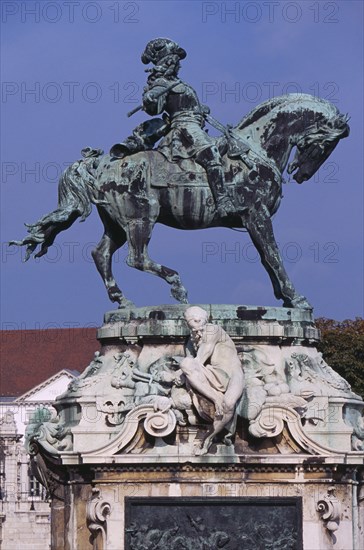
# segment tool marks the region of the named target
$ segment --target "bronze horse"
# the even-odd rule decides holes
[[[327,101],[305,94],[288,94],[265,102],[248,114],[232,131],[250,145],[250,167],[240,157],[233,159],[224,156],[225,181],[236,209],[236,214],[221,218],[217,212],[204,170],[188,158],[173,163],[168,154],[168,135],[157,149],[142,152],[120,159],[115,159],[99,150],[87,149],[83,151],[84,158],[69,166],[60,178],[58,208],[32,225],[27,225],[29,235],[22,240],[10,243],[27,246],[26,260],[40,244],[40,250],[34,257],[44,256],[58,233],[70,227],[77,218],[85,219],[91,212],[92,204],[96,205],[105,229],[104,234],[93,252],[93,259],[106,287],[110,299],[124,308],[133,304],[124,297],[112,274],[112,255],[127,241],[128,247],[127,265],[157,275],[170,284],[172,296],[181,303],[187,303],[187,293],[177,272],[154,261],[148,256],[148,246],[154,225],[158,222],[179,229],[198,229],[212,227],[246,228],[270,277],[276,298],[282,299],[285,307],[311,308],[306,298],[297,293],[284,268],[272,228],[271,217],[277,211],[281,199],[282,175],[287,165],[292,148],[296,147],[295,157],[287,169],[299,184],[311,178],[333,151],[340,139],[349,136],[348,119]]]

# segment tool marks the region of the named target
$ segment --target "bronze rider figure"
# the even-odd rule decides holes
[[[116,145],[110,150],[111,155],[121,158],[126,155],[142,150],[152,148],[155,142],[167,133],[172,149],[172,160],[178,160],[182,158],[192,158],[205,169],[209,185],[218,211],[221,216],[226,216],[237,211],[226,191],[221,155],[214,139],[208,135],[204,129],[205,116],[209,114],[209,108],[201,104],[194,89],[177,76],[180,69],[180,61],[186,57],[186,51],[175,42],[166,38],[157,38],[148,43],[141,57],[142,63],[147,64],[152,63],[155,67],[146,70],[150,73],[142,96],[142,106],[133,110],[132,113],[142,109],[148,114],[154,116],[164,113],[164,119],[153,119],[143,123],[134,130],[133,135],[128,138],[121,144]]]

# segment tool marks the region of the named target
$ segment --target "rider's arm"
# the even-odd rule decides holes
[[[167,93],[162,94],[166,87],[159,85],[151,88],[147,88],[143,95],[143,108],[146,113],[152,116],[160,114],[164,111],[166,101],[167,97]]]

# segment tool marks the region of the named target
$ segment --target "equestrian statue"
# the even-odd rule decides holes
[[[307,299],[296,291],[285,270],[273,231],[271,219],[278,209],[282,195],[282,174],[286,168],[298,184],[312,177],[333,151],[340,140],[349,135],[348,118],[329,102],[306,94],[288,94],[265,101],[242,119],[236,126],[225,126],[211,116],[209,108],[201,103],[195,90],[178,76],[181,62],[187,52],[175,42],[166,38],[157,38],[148,43],[141,57],[143,64],[152,64],[143,94],[142,104],[129,114],[142,110],[152,117],[135,128],[132,135],[112,147],[109,154],[89,147],[82,150],[82,157],[66,169],[60,178],[58,208],[28,227],[28,234],[23,240],[10,243],[26,247],[26,261],[40,245],[35,257],[43,256],[61,231],[66,230],[79,218],[84,222],[95,204],[104,225],[104,234],[92,254],[111,300],[123,308],[134,305],[122,293],[112,274],[112,257],[116,250],[128,242],[127,265],[158,276],[171,285],[171,294],[179,302],[188,303],[186,290],[177,272],[154,261],[148,254],[148,246],[155,223],[186,230],[214,227],[246,228],[272,282],[275,297],[282,300],[285,307],[312,308]],[[209,136],[204,127],[207,122],[223,133],[217,138]],[[293,147],[296,153],[292,162],[288,163]]]

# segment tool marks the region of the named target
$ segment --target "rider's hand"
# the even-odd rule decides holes
[[[143,100],[148,103],[153,103],[155,100],[156,99],[155,96],[152,91],[147,91],[149,92],[145,92],[143,96]]]

